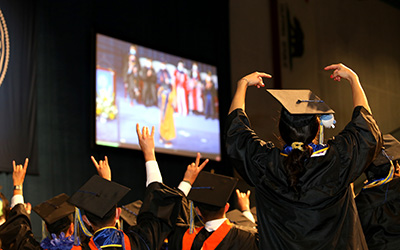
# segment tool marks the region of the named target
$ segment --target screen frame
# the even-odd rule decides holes
[[[125,145],[117,147],[114,145],[98,144],[96,141],[96,76],[97,62],[97,34],[102,35],[128,43],[134,44],[143,47],[172,55],[172,56],[181,57],[188,60],[206,64],[216,67],[216,74],[218,78],[218,88],[216,92],[218,99],[218,114],[216,118],[219,122],[219,157],[212,157],[210,160],[218,163],[223,161],[225,157],[225,152],[223,142],[223,136],[224,120],[220,118],[227,113],[227,109],[229,104],[230,96],[225,94],[230,92],[230,84],[221,84],[229,81],[228,72],[226,65],[222,66],[224,61],[219,59],[221,57],[216,56],[211,60],[194,53],[187,54],[174,48],[173,49],[151,43],[147,44],[140,41],[136,41],[132,39],[100,30],[93,30],[92,34],[93,54],[92,58],[93,62],[92,70],[93,74],[92,87],[92,95],[91,130],[91,145],[93,149],[126,151],[129,152],[133,150],[140,151],[139,145],[133,146],[125,146]],[[173,157],[191,157],[195,156],[195,151],[183,151],[178,154],[160,148],[156,148],[156,153],[159,153]],[[209,154],[202,154],[206,158]],[[220,93],[225,93],[224,96]]]

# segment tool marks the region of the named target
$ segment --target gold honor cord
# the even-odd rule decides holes
[[[384,178],[378,179],[366,184],[363,188],[364,189],[366,189],[378,186],[385,184],[389,182],[393,179],[394,175],[394,169],[395,171],[394,165],[392,160],[390,160],[391,165],[390,168],[388,175]]]
[[[74,226],[74,245],[80,245],[79,234],[79,229],[80,227],[82,231],[87,237],[91,237],[93,236],[90,232],[86,227],[82,219],[82,217],[79,208],[75,207],[75,211]]]

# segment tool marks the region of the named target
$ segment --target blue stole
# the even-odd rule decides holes
[[[95,233],[92,239],[98,249],[100,249],[104,247],[121,247],[125,250],[124,234],[123,232],[119,230],[114,227],[107,227],[101,229]]]

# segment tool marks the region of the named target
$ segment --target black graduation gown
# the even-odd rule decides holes
[[[379,250],[400,249],[400,178],[395,178],[389,183],[379,186],[363,190],[356,198],[356,202],[362,226],[369,249],[372,250],[381,249]]]
[[[280,153],[280,149],[276,148],[273,143],[261,140],[251,128],[249,119],[242,109],[235,110],[228,116],[227,129],[225,135],[227,152],[237,170],[249,184],[256,187],[256,194],[257,213],[260,238],[260,249],[367,249],[365,241],[354,200],[349,185],[363,172],[380,150],[382,145],[381,134],[372,116],[362,107],[355,107],[352,119],[343,130],[333,139],[328,142],[329,148],[324,156],[310,158],[305,167],[305,174],[298,180],[301,187],[301,196],[297,195],[289,186],[283,164],[284,157]]]
[[[176,220],[179,214],[182,200],[182,194],[178,191],[158,182],[152,182],[147,188],[145,193],[144,200],[137,218],[137,225],[128,228],[124,230],[125,233],[129,239],[131,245],[131,249],[159,250],[170,232],[176,223]],[[122,249],[117,247],[108,247],[105,249]],[[82,248],[87,249],[87,245]]]
[[[231,249],[233,250],[246,249],[250,250],[254,249],[258,249],[258,243],[259,239],[257,231],[253,229],[237,225],[233,225],[228,233],[217,247],[216,249],[219,250]],[[176,228],[172,231],[168,237],[168,250],[178,250],[182,249],[183,237],[185,233],[189,227],[189,202],[185,195],[182,199],[182,204],[179,216],[177,221]]]
[[[21,249],[41,249],[39,243],[34,238],[31,228],[30,218],[25,209],[24,204],[16,204],[11,211],[7,220],[0,228],[0,239],[2,244],[0,249],[8,249],[12,250]]]
[[[218,250],[234,250],[247,249],[249,250],[254,249],[258,249],[258,234],[248,231],[241,227],[234,224],[231,229],[221,242],[215,249]],[[178,250],[182,249],[182,243],[183,237],[189,226],[181,224],[176,227],[172,234],[168,237],[168,250]]]

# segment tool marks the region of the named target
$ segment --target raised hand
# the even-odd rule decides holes
[[[23,164],[16,165],[16,163],[17,162],[13,161],[13,174],[12,179],[13,177],[13,182],[14,186],[23,185],[29,160],[27,157],[25,160],[24,166],[21,165]]]
[[[155,128],[153,125],[152,128],[151,133],[149,133],[149,129],[145,125],[142,129],[142,133],[140,130],[140,126],[137,122],[136,126],[136,130],[138,138],[139,144],[144,155],[145,161],[155,160],[155,149],[154,136]]]
[[[342,63],[337,63],[339,64],[333,64],[325,67],[324,70],[333,70],[333,72],[330,77],[336,81],[340,81],[342,77],[343,78],[346,79],[351,82],[352,81],[356,80],[358,76],[357,75],[356,73]]]
[[[93,156],[91,156],[91,159],[95,166],[100,177],[101,177],[107,180],[111,181],[111,170],[109,165],[107,156],[105,156],[104,160],[100,160],[98,164],[97,162]]]
[[[230,107],[229,112],[230,113],[234,110],[239,108],[243,110],[244,112],[245,108],[245,101],[247,88],[250,86],[257,86],[257,88],[264,87],[265,85],[263,81],[263,78],[272,78],[272,76],[268,74],[261,72],[254,72],[240,79],[237,84],[237,88]]]
[[[199,153],[198,152],[196,158],[195,162],[194,162],[189,165],[188,166],[186,171],[184,175],[183,181],[191,182],[190,183],[192,186],[194,182],[195,181],[198,175],[201,171],[206,165],[209,161],[209,159],[204,160],[202,164],[200,165],[199,166],[200,162],[201,154]]]
[[[272,78],[272,76],[268,74],[261,72],[254,72],[242,78],[241,80],[243,80],[247,82],[247,86],[257,86],[257,88],[264,87],[265,85],[263,81],[263,77],[268,78]]]
[[[250,190],[247,191],[247,193],[243,193],[236,189],[237,199],[238,197],[238,204],[239,208],[243,213],[243,211],[250,210],[250,198],[249,200],[250,194]]]
[[[353,100],[353,107],[362,106],[372,114],[371,110],[369,106],[367,98],[359,80],[358,75],[353,71],[349,68],[341,63],[337,63],[339,64],[333,64],[325,67],[324,69],[327,70],[333,70],[333,72],[330,77],[336,81],[340,81],[342,77],[343,78],[348,80],[350,84],[352,90]]]

